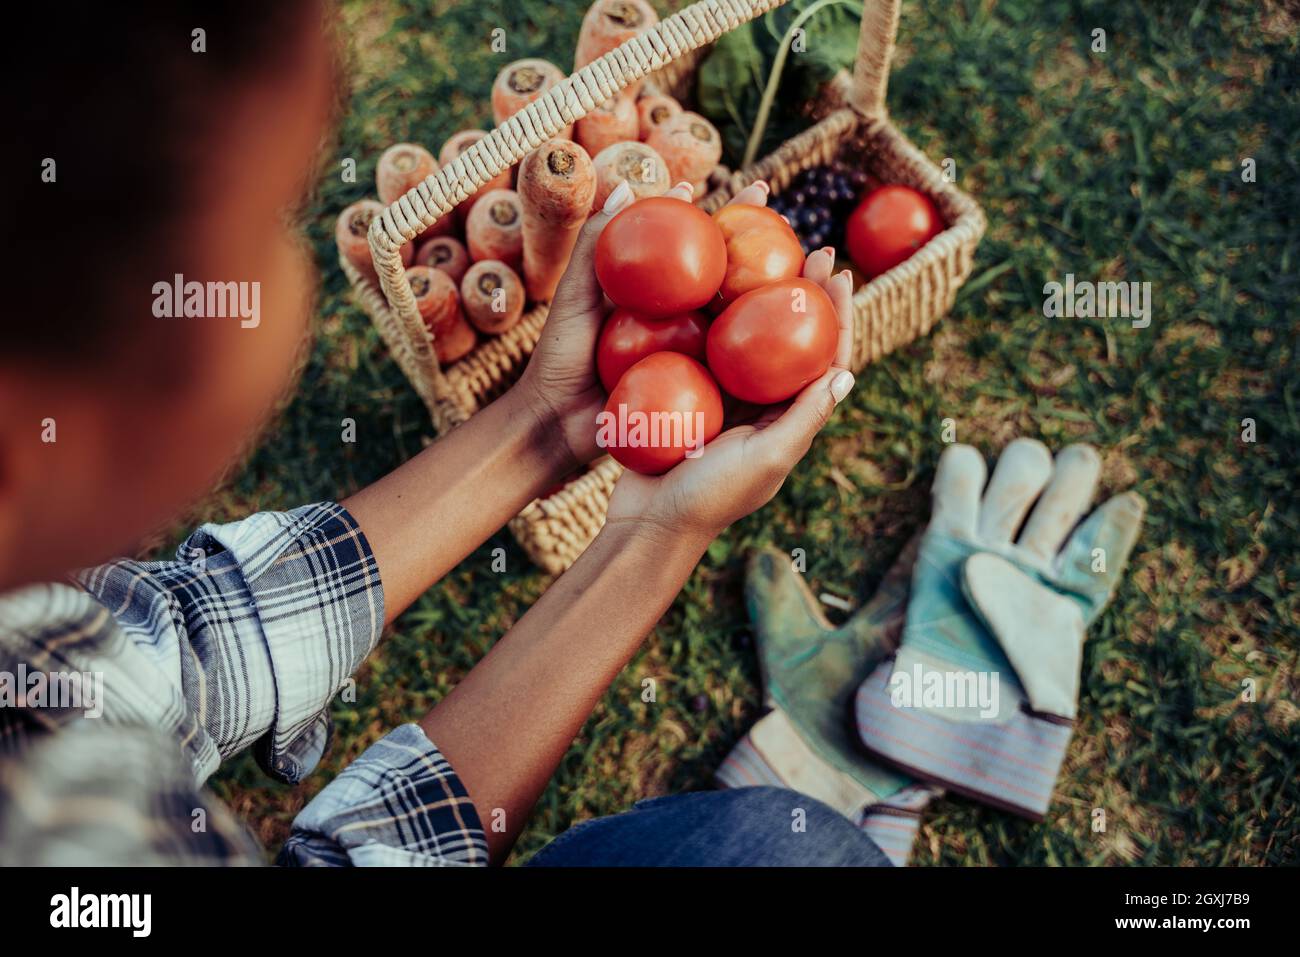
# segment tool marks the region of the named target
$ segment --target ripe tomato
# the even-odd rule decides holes
[[[691,451],[701,449],[721,431],[723,420],[722,398],[717,386],[705,367],[690,357],[674,352],[658,352],[641,359],[622,376],[612,392],[604,410],[597,417],[597,443],[627,468],[646,474],[661,474],[680,462]]]
[[[775,211],[763,206],[735,203],[718,210],[712,215],[727,243],[727,270],[718,294],[725,305],[745,293],[777,280],[798,277],[801,273],[805,258],[800,242],[790,225]]]
[[[821,286],[802,278],[780,280],[740,296],[711,324],[706,345],[708,365],[724,391],[748,403],[770,404],[787,400],[829,369],[838,345],[839,327],[835,307]]]
[[[934,204],[927,196],[907,186],[894,184],[881,187],[868,194],[850,215],[846,225],[846,237],[849,254],[854,263],[869,277],[880,275],[907,259],[923,245],[943,230],[944,224]]]
[[[595,268],[601,287],[614,303],[652,319],[700,308],[712,298],[722,282],[727,267],[727,247],[721,233],[709,215],[685,201],[666,197],[650,197],[638,200],[614,217],[605,227],[597,242]]]
[[[698,312],[686,312],[660,319],[645,319],[626,309],[616,308],[604,323],[596,348],[596,360],[599,377],[607,392],[611,392],[627,369],[643,358],[656,352],[669,351],[687,355],[701,362],[705,360],[705,345],[708,323],[706,318]]]

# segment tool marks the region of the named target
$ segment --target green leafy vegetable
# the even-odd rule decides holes
[[[800,108],[817,96],[840,70],[851,69],[857,48],[861,4],[842,1],[827,3],[822,0],[796,0],[722,36],[698,69],[697,98],[701,110],[719,129],[723,140],[726,162],[734,167],[742,165],[749,139],[760,119],[764,90],[775,67],[780,70],[774,101],[753,152],[762,156],[807,125]],[[791,46],[782,64],[779,60],[783,41],[801,15],[811,10],[811,16],[800,25],[802,33]]]

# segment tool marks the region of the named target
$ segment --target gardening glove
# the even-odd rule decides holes
[[[896,643],[903,627],[911,569],[920,539],[908,544],[871,601],[838,629],[830,624],[788,556],[771,548],[751,556],[746,579],[746,602],[754,625],[767,706],[771,709],[733,750],[716,773],[718,784],[728,787],[771,785],[792,789],[822,801],[861,825],[896,865],[905,864],[919,826],[920,814],[936,790],[864,757],[852,728],[851,702],[854,690]]]
[[[1070,445],[1055,458],[1037,441],[1019,438],[1005,448],[981,501],[986,472],[982,457],[971,446],[953,445],[941,457],[934,483],[932,518],[921,543],[901,646],[894,660],[881,663],[857,692],[856,713],[860,738],[871,752],[920,778],[1034,819],[1043,818],[1069,741],[1076,712],[1085,630],[1108,603],[1139,533],[1146,505],[1132,491],[1109,499],[1070,534],[1092,500],[1100,469],[1099,455],[1087,445]],[[1012,538],[1037,498],[1037,504],[1016,541]]]

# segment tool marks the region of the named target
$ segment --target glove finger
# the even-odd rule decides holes
[[[1062,586],[1085,597],[1090,603],[1089,622],[1097,616],[1108,601],[1124,570],[1141,528],[1145,512],[1145,502],[1139,494],[1130,491],[1111,498],[1095,510],[1073,534],[1058,557],[1055,572],[1057,580]]]
[[[879,644],[883,654],[897,647],[905,624],[912,576],[923,537],[923,533],[917,533],[908,541],[868,602],[850,619],[849,626],[870,631],[881,639]]]
[[[1101,465],[1100,457],[1090,445],[1076,444],[1067,447],[1056,456],[1052,478],[1033,509],[1018,541],[1019,545],[1045,560],[1052,560],[1065,542],[1070,531],[1085,513],[1095,492]]]
[[[765,691],[770,695],[775,680],[800,659],[815,652],[820,645],[822,634],[833,629],[801,575],[794,570],[790,556],[773,548],[767,548],[753,554],[748,563],[745,585],[745,597],[757,644]]]
[[[940,457],[932,489],[932,516],[929,528],[939,532],[969,541],[974,538],[980,509],[980,495],[987,477],[987,471],[983,457],[971,445],[955,444],[948,447]]]
[[[1051,477],[1053,469],[1051,454],[1041,442],[1027,438],[1019,438],[1010,443],[1002,452],[980,506],[977,532],[980,542],[993,546],[1009,544],[1031,506]]]
[[[990,553],[977,553],[963,563],[963,589],[970,605],[1003,648],[1034,710],[1072,720],[1076,716],[1084,627],[1080,604],[1040,583],[1001,557]]]

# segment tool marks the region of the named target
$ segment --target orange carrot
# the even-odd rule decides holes
[[[424,147],[409,143],[399,143],[388,148],[381,156],[376,168],[376,181],[380,201],[386,205],[392,203],[438,168],[434,157]]]
[[[448,274],[454,282],[459,283],[471,263],[466,248],[458,239],[448,236],[432,238],[420,245],[415,254],[416,264],[431,266]]]
[[[487,135],[485,131],[478,129],[471,129],[459,132],[450,137],[443,146],[438,157],[440,167],[444,167],[452,162],[471,146]],[[463,224],[473,206],[483,194],[494,189],[510,189],[513,185],[513,167],[503,171],[480,187],[478,191],[457,206],[456,213],[459,221]]]
[[[521,160],[518,181],[520,202],[523,210],[523,250],[524,276],[529,298],[535,301],[549,301],[567,265],[580,228],[590,212],[596,181],[593,163],[582,147],[567,139],[551,139]]]
[[[428,266],[417,265],[406,270],[406,277],[416,301],[417,308],[434,341],[434,348],[439,362],[446,364],[460,359],[472,349],[476,339],[474,332],[464,318],[456,285],[446,273]]]
[[[596,0],[584,16],[575,53],[575,72],[630,39],[646,32],[658,23],[658,13],[644,0]],[[642,85],[640,80],[626,89],[634,98]]]
[[[642,97],[636,101],[638,113],[638,137],[642,142],[647,139],[652,130],[668,119],[682,112],[682,108],[678,101],[671,96],[655,94]]]
[[[419,145],[407,143],[399,143],[387,149],[381,156],[376,169],[377,189],[382,202],[387,205],[395,201],[438,169],[438,165],[430,152]],[[449,214],[441,217],[416,237],[417,242],[454,232],[455,219]]]
[[[338,217],[335,235],[338,251],[371,283],[379,289],[379,283],[368,241],[370,222],[384,211],[384,205],[374,200],[362,200],[347,207]],[[414,247],[410,242],[402,246],[399,251],[404,265],[410,265],[414,256]]]
[[[693,112],[683,112],[669,118],[653,129],[645,141],[664,158],[674,182],[686,181],[696,186],[696,196],[701,195],[705,181],[718,164],[722,153],[721,138],[716,128],[705,118]]]
[[[576,141],[593,157],[613,143],[638,139],[639,124],[635,102],[631,97],[624,94],[615,96],[576,122]]]
[[[500,124],[542,96],[552,87],[565,79],[565,75],[558,67],[546,60],[537,58],[528,58],[512,62],[502,69],[497,76],[492,89],[491,98],[495,124]],[[562,129],[558,135],[567,138],[572,135],[572,125]]]
[[[500,334],[515,325],[521,317],[525,302],[525,291],[517,273],[504,263],[496,260],[485,260],[472,265],[461,281],[460,289],[463,306],[469,322],[481,332],[489,334]]]
[[[523,251],[523,214],[519,195],[513,190],[499,189],[490,191],[475,205],[466,222],[466,236],[469,255],[472,260],[497,259],[517,268],[521,262]]]
[[[633,141],[616,143],[607,147],[594,158],[593,163],[596,176],[596,187],[592,207],[593,211],[601,209],[609,195],[620,182],[628,182],[636,199],[661,195],[667,191],[672,184],[666,163],[652,148],[643,143]]]

